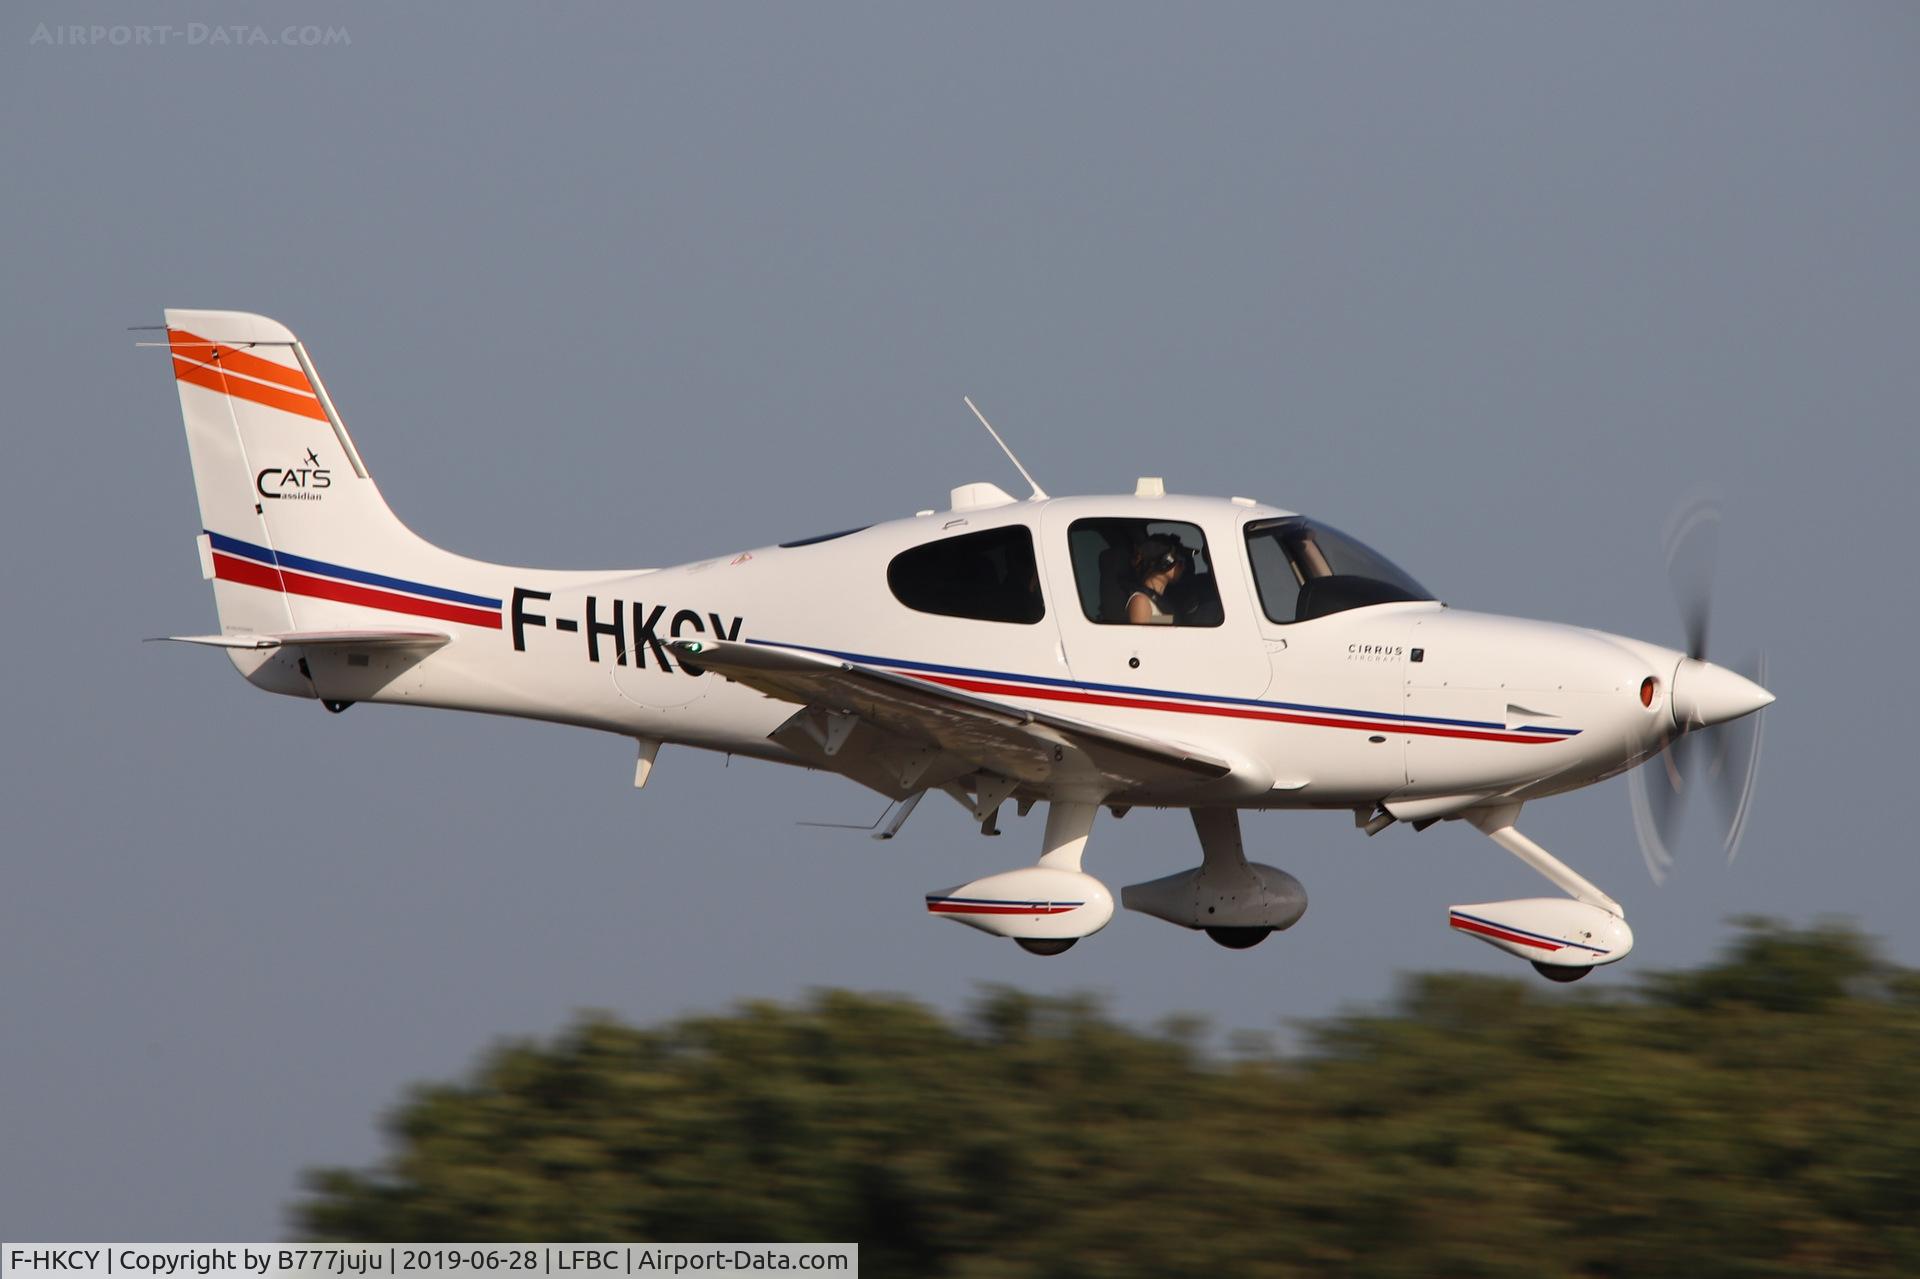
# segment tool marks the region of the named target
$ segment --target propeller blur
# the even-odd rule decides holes
[[[1722,826],[1722,849],[1731,864],[1744,834],[1760,758],[1762,720],[1755,713],[1775,700],[1765,687],[1765,655],[1756,653],[1731,670],[1705,661],[1721,510],[1713,499],[1701,496],[1681,506],[1669,524],[1665,539],[1669,574],[1686,639],[1687,657],[1676,670],[1672,686],[1673,724],[1653,767],[1636,770],[1628,778],[1637,839],[1654,882],[1663,883],[1677,861],[1674,854],[1687,794],[1695,783],[1705,779]]]

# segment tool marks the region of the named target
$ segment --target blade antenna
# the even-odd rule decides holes
[[[963,401],[1002,450],[1029,485],[1031,489],[1030,500],[1046,500],[1049,496],[1038,484],[1013,452],[973,402],[969,396],[963,396]]]

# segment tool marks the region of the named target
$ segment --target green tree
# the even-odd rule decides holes
[[[1695,972],[1656,974],[1628,995],[1571,993],[1532,982],[1445,974],[1411,979],[1391,1007],[1312,1024],[1298,1056],[1250,1048],[1223,1062],[1204,1055],[1190,1024],[1147,1035],[1112,1022],[1095,1003],[992,990],[957,1024],[907,1000],[826,992],[797,1007],[761,1003],[647,1030],[589,1017],[548,1043],[499,1046],[466,1083],[418,1088],[389,1120],[395,1152],[375,1171],[319,1170],[298,1213],[304,1230],[329,1239],[858,1240],[869,1274],[969,1276],[1296,1275],[1687,1275],[1920,1274],[1920,1126],[1914,1119],[1920,980],[1879,960],[1866,939],[1834,925],[1801,930],[1749,919],[1718,962]]]

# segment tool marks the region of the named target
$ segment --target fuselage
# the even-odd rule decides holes
[[[1673,722],[1667,695],[1682,653],[1582,628],[1467,612],[1429,598],[1379,557],[1352,561],[1367,571],[1322,574],[1320,600],[1307,603],[1314,572],[1274,531],[1294,528],[1291,513],[1246,500],[1143,495],[1012,501],[989,486],[969,486],[952,508],[798,543],[733,552],[678,567],[623,573],[541,572],[474,563],[462,591],[498,608],[494,626],[456,626],[456,640],[424,662],[327,674],[339,698],[427,705],[536,717],[659,741],[819,767],[833,765],[770,739],[795,708],[684,665],[666,647],[672,639],[717,637],[831,654],[1003,703],[1034,707],[1205,749],[1234,762],[1233,776],[1195,789],[1110,796],[1114,803],[1325,808],[1494,795],[1525,799],[1574,788],[1622,771],[1655,750]],[[1129,624],[1122,609],[1139,588],[1140,550],[1171,544],[1184,559],[1188,595],[1152,593],[1161,624]],[[254,682],[274,686],[266,659],[235,655]]]

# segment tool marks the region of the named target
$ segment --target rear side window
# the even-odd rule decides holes
[[[902,552],[890,562],[887,577],[892,594],[904,605],[919,612],[1003,623],[1035,624],[1046,616],[1031,535],[1027,527],[1016,525],[948,538]]]

